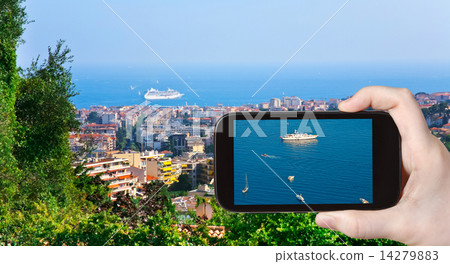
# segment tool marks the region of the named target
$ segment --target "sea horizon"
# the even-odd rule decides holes
[[[331,98],[341,99],[350,96],[363,87],[373,85],[380,85],[409,88],[413,93],[422,92],[430,93],[450,90],[450,71],[446,71],[447,66],[424,69],[395,65],[390,67],[379,65],[372,67],[368,65],[362,66],[355,64],[343,69],[337,65],[319,66],[302,66],[284,69],[271,80],[266,86],[262,86],[276,68],[272,66],[252,67],[248,66],[234,67],[230,66],[214,67],[209,68],[205,66],[187,67],[180,67],[178,73],[189,86],[188,87],[174,74],[167,69],[160,67],[122,67],[78,66],[73,68],[73,82],[79,94],[71,100],[77,108],[88,108],[93,105],[116,106],[141,104],[145,101],[144,96],[148,89],[153,88],[160,90],[174,89],[184,95],[179,99],[151,101],[151,105],[176,106],[188,105],[211,106],[222,104],[228,106],[237,106],[267,102],[272,98],[280,98],[284,96],[296,96],[305,100],[315,99],[320,100],[327,100]]]

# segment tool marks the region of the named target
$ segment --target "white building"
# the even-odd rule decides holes
[[[117,113],[106,113],[102,115],[102,124],[115,124],[117,121]]]

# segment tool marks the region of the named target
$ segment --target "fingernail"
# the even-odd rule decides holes
[[[317,223],[320,227],[330,229],[335,230],[335,219],[333,216],[324,214],[319,214],[318,216],[319,218],[317,222]]]

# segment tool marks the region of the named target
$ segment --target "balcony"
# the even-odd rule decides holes
[[[95,167],[89,172],[91,175],[94,174],[104,173],[108,171],[114,171],[123,169],[124,170],[129,168],[129,165],[118,165],[116,166],[107,166]]]
[[[120,187],[112,189],[112,193],[116,193],[118,192],[130,190],[131,192],[132,187],[130,186],[122,186],[124,187]]]
[[[126,179],[113,181],[109,182],[109,186],[115,185],[126,184],[137,182],[137,178],[128,178]]]
[[[129,171],[125,171],[121,173],[112,173],[111,175],[107,174],[105,174],[101,176],[100,175],[100,179],[105,180],[113,178],[116,178],[122,176],[131,175]]]

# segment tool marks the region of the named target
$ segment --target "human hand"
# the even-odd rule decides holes
[[[317,225],[339,231],[351,237],[367,239],[378,238],[385,238],[395,240],[410,245],[450,245],[450,229],[448,225],[450,221],[450,153],[440,141],[430,133],[421,111],[413,95],[408,89],[376,86],[362,88],[353,97],[339,104],[339,110],[347,112],[357,112],[371,107],[377,110],[385,110],[391,115],[399,130],[402,141],[402,180],[405,184],[401,198],[397,205],[387,209],[372,211],[363,211],[351,210],[319,213],[316,217]]]

